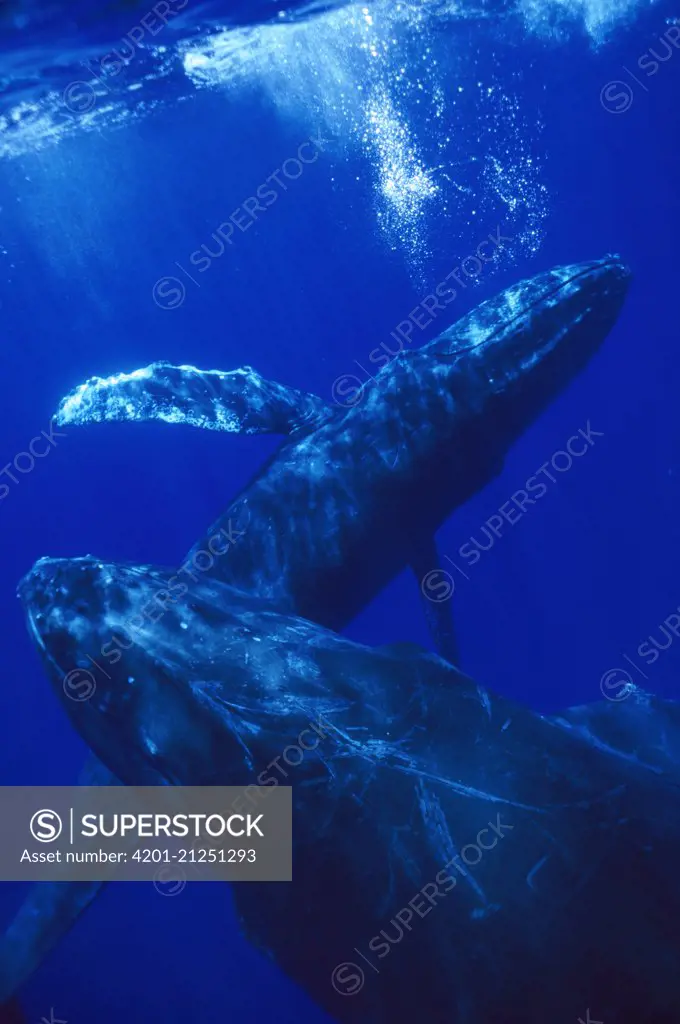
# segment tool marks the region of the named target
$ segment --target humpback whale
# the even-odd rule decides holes
[[[162,363],[109,378],[92,378],[59,403],[58,424],[82,424],[105,420],[157,420],[231,432],[275,432],[285,435],[284,443],[192,550],[181,568],[167,582],[167,599],[198,579],[214,578],[275,602],[277,609],[302,616],[339,631],[409,562],[419,579],[438,562],[433,533],[453,510],[498,474],[511,444],[569,382],[599,347],[615,321],[628,288],[630,273],[618,257],[608,256],[600,260],[561,267],[516,284],[473,310],[422,349],[396,356],[366,387],[361,402],[348,409],[331,406],[321,399],[264,379],[249,367],[234,371],[205,371]],[[35,886],[0,944],[0,1003],[7,999],[34,969],[65,928],[90,902],[100,886]],[[438,650],[452,662],[457,660],[449,603],[424,602]],[[106,772],[92,760],[83,771],[82,782],[105,782]],[[104,657],[120,656],[108,645]]]
[[[511,445],[584,366],[604,340],[617,317],[629,285],[629,271],[618,257],[609,256],[595,261],[561,267],[516,284],[476,308],[422,348],[398,355],[366,385],[360,401],[346,409],[265,379],[248,366],[234,371],[207,371],[160,362],[132,372],[88,380],[61,400],[56,417],[58,425],[111,421],[161,421],[235,433],[280,433],[286,435],[282,445],[190,552],[181,570],[183,582],[204,573],[276,602],[278,608],[340,631],[409,563],[419,581],[438,564],[434,535],[449,515],[499,473]],[[423,602],[439,653],[457,663],[449,602]],[[198,559],[220,531],[239,518],[248,522],[247,532],[226,558]]]
[[[412,645],[368,649],[212,578],[200,579],[153,624],[139,613],[170,575],[166,570],[103,563],[90,558],[39,561],[19,587],[30,627],[50,677],[76,728],[109,769],[126,784],[251,784],[311,722],[323,721],[323,737],[280,783],[293,786],[294,880],[289,884],[252,883],[234,887],[243,932],[339,1022],[445,1021],[458,1024],[587,1019],[624,1024],[671,1024],[680,1014],[680,984],[673,945],[680,905],[676,860],[680,851],[680,706],[636,691],[624,704],[607,702],[546,717],[489,692],[445,661]],[[104,644],[133,620],[135,640],[86,702],[69,701],[62,686],[64,674],[97,658]]]

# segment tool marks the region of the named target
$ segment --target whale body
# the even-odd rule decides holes
[[[142,612],[168,580],[168,572],[150,567],[125,567],[90,559],[41,560],[20,587],[30,627],[56,691],[78,731],[112,772],[127,784],[238,785],[257,782],[312,723],[322,738],[277,783],[293,786],[294,882],[236,885],[234,896],[245,934],[339,1022],[442,1021],[458,1024],[584,1019],[589,1007],[593,1020],[663,1024],[679,1019],[680,993],[674,944],[680,907],[677,860],[680,849],[680,706],[635,691],[624,704],[607,702],[553,716],[542,716],[482,688],[439,657],[407,644],[371,650],[214,580],[201,580],[152,623]],[[98,657],[104,643],[133,620],[134,642],[86,702],[66,699],[63,674]]]
[[[278,608],[310,619],[339,632],[403,569],[411,564],[419,583],[438,564],[434,536],[447,517],[498,474],[513,443],[582,369],[603,342],[617,318],[629,285],[630,273],[617,256],[561,267],[514,285],[479,306],[421,349],[399,354],[362,388],[350,408],[327,405],[323,400],[263,379],[249,367],[227,372],[158,363],[129,373],[89,380],[61,400],[56,419],[61,426],[106,421],[161,421],[235,433],[275,432],[288,434],[282,445],[194,547],[183,565],[182,582],[204,573],[275,602]],[[449,602],[424,601],[438,652],[457,662]],[[243,535],[225,558],[209,556],[221,531],[229,532],[233,523],[243,523]]]

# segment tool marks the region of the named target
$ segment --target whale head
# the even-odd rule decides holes
[[[466,393],[479,413],[501,421],[507,437],[517,435],[546,407],[583,368],[602,343],[617,319],[630,283],[630,271],[618,256],[607,256],[599,260],[560,267],[514,285],[477,307],[423,349],[431,357],[453,365],[457,387],[462,377],[466,382]]]
[[[162,593],[169,574],[143,567],[111,565],[91,557],[68,559],[41,558],[19,584],[18,594],[25,607],[28,626],[54,688],[77,731],[105,765],[125,783],[134,779],[137,785],[176,783],[176,771],[186,770],[198,775],[206,769],[206,759],[213,755],[210,731],[196,721],[196,729],[184,724],[189,710],[186,691],[174,683],[179,674],[173,660],[184,656],[190,664],[196,638],[188,635],[182,645],[182,618],[175,613],[165,613],[156,595]],[[194,720],[200,711],[190,708]],[[175,648],[171,649],[170,639],[174,636]]]
[[[315,752],[323,734],[326,752],[342,741],[355,718],[381,734],[394,711],[390,702],[411,699],[412,671],[400,672],[393,657],[377,655],[302,619],[276,613],[269,604],[212,579],[179,585],[171,570],[106,563],[88,556],[74,559],[41,558],[18,586],[29,627],[57,694],[79,734],[117,777],[128,784],[240,785],[252,781],[280,757],[289,743]],[[322,749],[295,773],[297,779],[324,772]],[[388,676],[392,684],[390,700],[385,697]]]

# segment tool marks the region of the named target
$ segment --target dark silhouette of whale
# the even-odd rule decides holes
[[[88,380],[63,399],[56,414],[58,424],[156,420],[236,433],[277,432],[289,436],[190,553],[175,585],[205,573],[276,602],[277,607],[340,631],[409,563],[420,581],[438,565],[434,535],[450,514],[497,475],[512,444],[578,373],[601,344],[617,318],[629,284],[629,271],[616,256],[555,269],[509,288],[479,306],[421,349],[397,355],[363,388],[361,400],[348,409],[329,406],[321,399],[263,379],[249,367],[226,373],[160,363],[126,374]],[[423,602],[439,653],[457,662],[449,602]],[[210,557],[212,540],[234,522],[248,522],[246,533],[226,558]]]
[[[680,706],[633,691],[625,705],[610,702],[553,716],[539,715],[478,686],[446,662],[409,644],[370,650],[310,622],[278,612],[266,601],[205,578],[171,603],[155,623],[143,613],[172,574],[148,567],[123,567],[90,559],[41,560],[20,587],[29,623],[55,688],[77,730],[114,774],[127,784],[238,785],[263,781],[262,774],[312,724],[321,738],[280,783],[293,786],[294,882],[238,885],[234,895],[245,934],[342,1024],[414,1021],[498,1024],[585,1019],[653,1024],[679,1020],[680,991],[673,945],[680,905],[676,860],[680,851]],[[66,699],[63,674],[98,657],[111,635],[126,631],[136,639],[84,703]],[[267,794],[249,792],[255,809]]]

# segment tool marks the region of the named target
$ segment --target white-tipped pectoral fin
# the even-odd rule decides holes
[[[107,378],[93,377],[73,390],[60,402],[56,415],[57,425],[81,425],[95,422],[118,421],[142,422],[151,421],[185,424],[206,429],[245,434],[268,433],[294,434],[306,432],[333,415],[333,410],[320,398],[265,379],[249,366],[232,371],[200,370],[191,366],[175,366],[166,362],[157,362],[135,371],[113,375]]]

